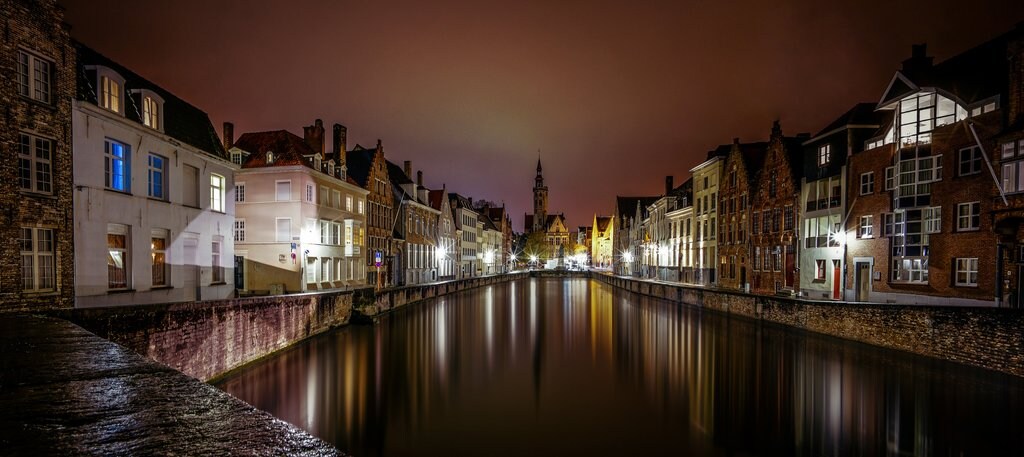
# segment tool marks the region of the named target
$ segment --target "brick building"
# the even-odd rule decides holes
[[[757,187],[757,181],[764,163],[768,144],[763,142],[751,143],[741,143],[735,138],[722,167],[722,181],[719,186],[719,194],[718,213],[720,224],[719,236],[717,242],[721,262],[718,271],[719,286],[744,290],[748,288],[751,263],[750,235],[752,214],[750,208],[751,198]]]
[[[760,261],[758,265],[752,261],[751,290],[756,293],[773,294],[779,291],[795,291],[799,289],[799,278],[797,274],[798,231],[796,221],[800,196],[800,186],[802,175],[802,143],[810,138],[808,134],[802,134],[795,137],[785,137],[777,120],[773,125],[762,168],[757,177],[758,184],[751,197],[751,221],[759,213],[760,227],[751,233],[752,258]]]
[[[6,128],[0,130],[0,199],[3,209],[0,221],[0,311],[66,308],[74,306],[74,288],[72,150],[72,100],[75,94],[76,56],[63,15],[63,9],[54,1],[25,2],[0,0],[0,11],[4,11],[5,32],[0,50],[0,97]]]
[[[393,252],[395,253],[396,285],[420,284],[437,280],[437,224],[440,211],[431,207],[427,189],[422,186],[422,171],[417,172],[417,182],[412,182],[412,161],[405,161],[402,168],[387,160],[390,182],[393,190],[394,206],[397,216],[393,235],[394,239]]]
[[[395,260],[392,245],[394,223],[394,200],[383,149],[379,139],[375,148],[370,149],[357,144],[353,150],[347,151],[346,162],[348,175],[361,187],[369,191],[367,198],[367,234],[366,239],[367,259],[367,282],[383,288],[397,280],[393,266]]]

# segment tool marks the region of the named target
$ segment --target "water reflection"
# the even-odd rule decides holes
[[[454,295],[388,316],[376,327],[351,327],[314,339],[220,383],[221,388],[356,455],[802,455],[1019,455],[1024,453],[1021,380],[1009,377],[682,307],[619,291],[597,282],[530,279]]]

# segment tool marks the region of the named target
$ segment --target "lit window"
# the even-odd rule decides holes
[[[865,216],[860,216],[860,226],[858,234],[859,238],[869,238],[873,237],[873,215],[869,215]]]
[[[21,190],[48,194],[52,194],[52,174],[53,142],[48,139],[36,137],[32,135],[21,133],[18,159],[19,177],[19,186]]]
[[[929,234],[941,232],[941,207],[929,207],[923,209],[924,232]]]
[[[217,174],[211,174],[210,189],[211,207],[210,205],[211,210],[219,212],[225,212],[225,177]]]
[[[235,183],[235,202],[245,202],[245,183]]]
[[[978,286],[978,258],[956,258],[956,277],[955,284],[958,286]]]
[[[873,172],[869,172],[860,174],[860,195],[868,195],[873,193],[874,179]]]
[[[831,160],[831,144],[827,144],[819,146],[818,151],[818,166],[825,166],[829,164]]]
[[[161,107],[157,99],[151,96],[145,95],[143,98],[143,124],[148,127],[159,130],[161,128],[160,123],[161,115],[160,111]]]
[[[234,223],[234,234],[233,232],[235,242],[244,242],[246,239],[245,223],[245,219],[236,219]]]
[[[978,230],[980,226],[980,202],[971,202],[958,204],[957,229],[959,231],[969,231]]]
[[[100,77],[101,93],[100,100],[100,106],[114,112],[121,113],[121,104],[122,95],[121,82],[105,75]]]
[[[152,286],[157,287],[169,285],[169,265],[167,261],[167,238],[168,240],[167,230],[152,230],[151,240],[152,278]]]
[[[894,190],[896,185],[895,170],[895,166],[890,166],[885,169],[885,190],[890,191]]]
[[[221,254],[222,242],[219,240],[214,240],[211,245],[211,259],[212,279],[212,283],[225,283],[224,274],[224,268],[221,261]]]
[[[105,171],[105,188],[124,192],[130,192],[130,147],[114,140],[106,139],[105,144],[104,171]]]
[[[353,209],[353,197],[350,195],[346,195],[346,200],[345,207],[346,211],[351,212]]]
[[[52,229],[22,227],[19,241],[21,260],[22,290],[26,292],[35,292],[55,290],[55,243],[54,234]]]
[[[958,172],[960,176],[976,174],[981,172],[982,156],[981,148],[975,147],[966,148],[959,150],[959,163]]]
[[[107,236],[108,254],[107,258],[108,272],[108,289],[127,289],[129,277],[127,273],[129,270],[129,262],[130,246],[128,238],[128,226],[117,224],[108,224]]]
[[[22,51],[18,51],[18,80],[19,94],[37,101],[49,104],[51,100],[52,66],[50,62],[35,55]]]
[[[156,199],[163,200],[167,200],[167,159],[161,156],[154,154],[150,154],[148,160],[148,196]]]
[[[273,164],[275,159],[274,153],[272,151],[268,151],[266,154],[266,160],[267,164]]]

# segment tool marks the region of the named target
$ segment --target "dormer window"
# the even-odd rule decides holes
[[[338,168],[340,169],[339,175],[339,179],[344,180],[348,179],[347,178],[347,167],[346,165],[342,165]]]
[[[831,144],[827,144],[819,146],[818,151],[818,166],[826,166],[830,163],[831,159]]]
[[[148,127],[159,130],[161,129],[161,117],[160,113],[161,107],[154,97],[148,96],[143,96],[143,123]]]
[[[274,154],[271,150],[266,153],[266,160],[267,164],[273,164],[275,159]]]
[[[242,151],[237,149],[232,148],[234,149],[230,152],[232,164],[233,163],[237,165],[241,165],[245,157]]]
[[[319,155],[315,155],[313,158],[313,162],[314,168],[318,171],[322,171],[322,161]]]
[[[332,176],[335,176],[335,168],[333,160],[332,160],[330,161],[329,161],[327,166],[328,170],[328,174]]]
[[[98,89],[97,96],[97,104],[101,107],[110,111],[123,115],[124,113],[124,78],[109,68],[101,66],[92,66],[87,69],[96,71]]]

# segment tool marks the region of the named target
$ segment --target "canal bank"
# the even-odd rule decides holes
[[[741,317],[772,322],[813,332],[1001,372],[1024,377],[1024,315],[1017,310],[998,308],[895,305],[800,300],[785,296],[763,296],[725,290],[652,281],[593,272],[592,279],[635,293]]]

